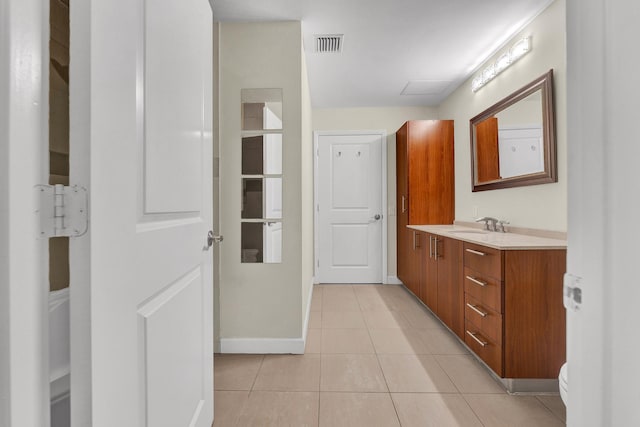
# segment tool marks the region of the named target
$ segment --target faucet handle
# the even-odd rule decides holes
[[[497,222],[497,230],[495,231],[499,231],[503,233],[506,233],[505,225],[510,224],[510,222],[505,220],[501,220]]]
[[[483,217],[475,219],[475,222],[484,222],[485,226],[485,230],[490,230],[490,228],[489,224],[490,218],[488,217]]]
[[[477,222],[484,222],[485,224],[485,230],[492,231],[497,231],[496,229],[496,225],[498,221],[496,218],[488,217],[482,217],[475,220]]]

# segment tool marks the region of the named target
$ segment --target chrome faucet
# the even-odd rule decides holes
[[[506,233],[505,225],[510,224],[508,221],[502,220],[500,222],[499,220],[497,224],[496,231],[498,231],[504,233]]]
[[[497,224],[499,220],[495,218],[491,217],[482,217],[475,220],[477,222],[484,222],[485,224],[485,230],[492,231],[497,231]]]
[[[506,231],[504,226],[510,222],[503,220],[499,220],[495,218],[491,217],[482,217],[475,220],[477,222],[485,222],[485,230],[489,231],[500,232],[505,233]]]

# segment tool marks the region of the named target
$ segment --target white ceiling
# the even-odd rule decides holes
[[[215,19],[219,21],[250,21],[301,20],[313,108],[404,106],[436,106],[471,75],[485,59],[497,50],[514,34],[549,5],[552,0],[212,0]],[[317,34],[344,34],[343,53],[319,54],[314,52],[313,37]],[[535,39],[531,42],[535,50]]]

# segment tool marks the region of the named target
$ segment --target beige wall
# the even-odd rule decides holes
[[[396,179],[395,167],[396,163],[395,148],[395,133],[406,120],[429,119],[437,118],[437,113],[434,108],[426,107],[387,107],[385,108],[351,108],[329,109],[313,109],[313,131],[330,130],[387,130],[387,182],[388,190],[386,215],[388,220],[387,247],[388,276],[396,276],[397,272],[396,263],[396,214],[395,210],[396,188]]]
[[[311,243],[302,241],[309,238],[309,207],[303,204],[303,196],[311,187],[306,170],[303,176],[303,157],[309,157],[309,147],[308,125],[308,94],[304,94],[301,30],[301,22],[273,22],[269,23],[220,23],[218,36],[219,48],[218,72],[219,116],[220,182],[220,232],[226,236],[221,248],[219,297],[220,325],[220,338],[301,338],[304,317],[300,309],[304,286],[311,282],[311,277],[303,277],[303,267],[308,275],[308,254]],[[240,263],[241,151],[241,111],[240,94],[242,88],[283,88],[283,231],[282,264],[244,264]]]
[[[455,119],[456,216],[456,220],[472,221],[476,214],[480,216],[492,216],[510,221],[513,226],[563,231],[567,229],[567,178],[566,93],[565,0],[557,0],[522,31],[515,36],[514,40],[527,36],[532,36],[532,51],[474,94],[471,90],[471,78],[444,101],[438,108],[439,118]],[[557,133],[558,183],[472,193],[471,189],[469,120],[476,115],[501,99],[548,71],[554,69],[554,81]]]

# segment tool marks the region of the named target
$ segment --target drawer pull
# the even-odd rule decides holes
[[[466,251],[473,254],[481,256],[486,256],[487,254],[483,252],[474,250],[472,249],[467,248]]]
[[[479,344],[483,347],[484,347],[489,343],[479,339],[476,332],[471,332],[467,330],[466,333],[470,336]]]
[[[478,309],[477,306],[473,305],[469,303],[465,304],[481,316],[484,317],[486,317],[488,313],[486,312],[484,312]]]
[[[466,278],[471,281],[483,287],[487,285],[487,283],[479,280],[471,276],[467,275]]]

